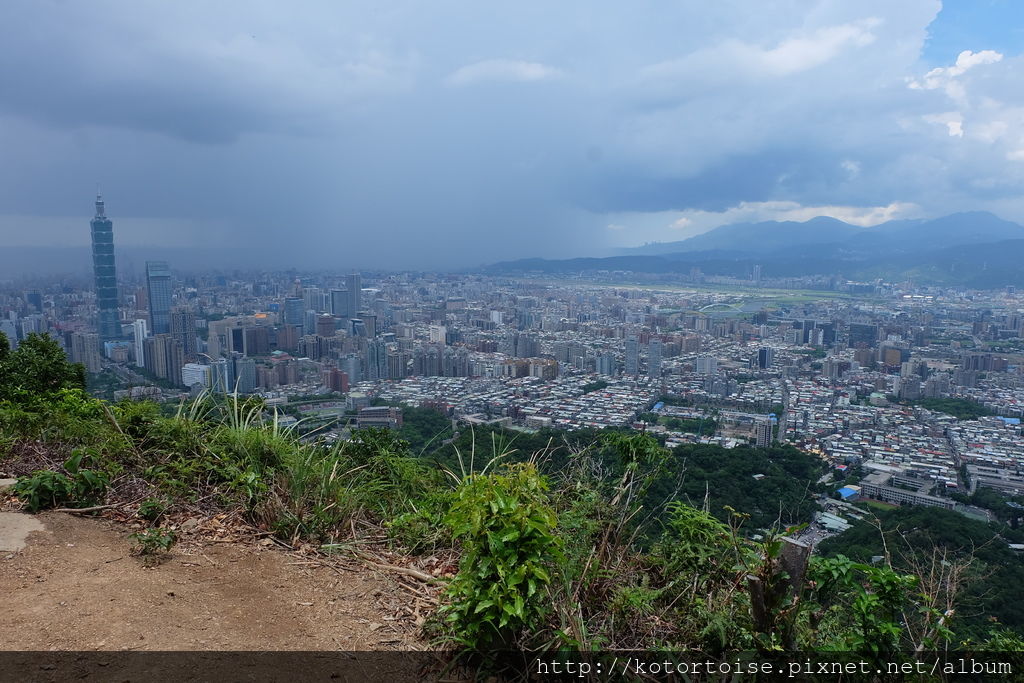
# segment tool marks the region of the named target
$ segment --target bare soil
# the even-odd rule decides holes
[[[0,650],[397,650],[424,649],[417,624],[423,622],[414,593],[382,573],[359,566],[350,569],[325,567],[298,553],[285,552],[263,543],[218,542],[201,538],[184,538],[158,566],[148,567],[132,554],[128,531],[122,524],[52,511],[35,516],[46,528],[30,533],[24,549],[0,553]]]

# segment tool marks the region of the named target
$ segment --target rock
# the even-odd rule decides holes
[[[13,486],[17,483],[17,479],[7,478],[0,478],[0,495],[9,495],[13,493]]]
[[[180,526],[180,531],[190,531],[198,527],[200,523],[200,518],[191,518],[183,522]]]
[[[44,524],[32,515],[9,512],[1,512],[0,517],[0,551],[16,552],[25,547],[28,535],[33,532],[45,530]]]

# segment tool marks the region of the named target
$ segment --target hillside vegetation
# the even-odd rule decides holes
[[[357,547],[361,528],[385,528],[394,547],[411,554],[449,552],[459,567],[424,629],[437,642],[469,648],[673,648],[715,655],[736,651],[844,650],[878,660],[901,657],[900,651],[960,645],[957,591],[937,592],[927,580],[932,566],[864,562],[839,555],[812,559],[784,538],[785,525],[807,520],[814,507],[811,484],[821,465],[792,448],[722,450],[703,446],[666,450],[652,436],[639,432],[513,434],[496,429],[468,430],[431,442],[421,419],[414,430],[423,443],[413,448],[392,431],[358,430],[350,441],[329,446],[302,441],[280,425],[258,400],[205,395],[166,415],[151,403],[105,403],[84,394],[80,368],[68,363],[52,339],[33,335],[12,352],[0,343],[0,468],[18,475],[17,495],[28,510],[124,503],[150,522],[153,538],[162,538],[161,518],[187,502],[237,510],[251,523],[288,541],[314,544],[331,553]],[[1016,643],[996,628],[980,637]]]

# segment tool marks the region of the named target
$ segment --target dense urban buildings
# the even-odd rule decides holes
[[[609,278],[643,279],[632,273],[585,275],[560,280],[420,273],[174,272],[166,261],[146,261],[143,274],[115,274],[111,225],[98,198],[93,227],[95,292],[42,278],[0,289],[1,330],[15,343],[33,331],[52,333],[112,398],[145,396],[173,402],[204,391],[256,394],[276,409],[295,404],[315,438],[346,438],[359,426],[401,426],[401,406],[427,407],[461,424],[499,424],[514,430],[642,427],[672,444],[702,442],[726,446],[791,443],[828,461],[839,478],[858,471],[858,481],[847,481],[842,497],[958,509],[951,495],[985,489],[1024,494],[1024,459],[1020,422],[1024,415],[1024,297],[1014,289],[985,292],[880,281],[852,290],[845,281],[772,280],[762,272],[745,284],[693,274],[670,284],[606,284]],[[829,524],[842,526],[841,512],[832,511]]]

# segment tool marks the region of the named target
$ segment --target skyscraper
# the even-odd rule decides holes
[[[636,376],[639,372],[639,342],[636,335],[631,335],[626,338],[625,347],[625,362],[624,373],[628,375]]]
[[[284,323],[290,325],[295,325],[304,328],[305,324],[305,312],[303,299],[296,297],[287,297],[284,302]]]
[[[181,343],[186,360],[191,361],[196,359],[198,355],[196,320],[193,312],[185,309],[172,311],[169,315],[169,331],[173,338]]]
[[[119,339],[122,333],[119,319],[117,283],[112,226],[112,221],[105,216],[103,198],[98,194],[95,204],[96,214],[90,223],[91,227],[92,249],[98,321],[97,327],[101,341],[109,341]]]
[[[658,339],[653,339],[649,341],[648,352],[648,376],[656,378],[660,378],[662,373],[662,342]]]
[[[170,314],[172,289],[169,264],[165,261],[146,261],[147,291],[150,315],[150,325],[152,334],[170,334]]]
[[[348,310],[348,303],[347,290],[337,289],[330,290],[330,313],[336,317],[349,317]]]
[[[361,293],[362,289],[361,280],[361,275],[358,273],[353,273],[346,276],[346,284],[348,300],[348,317],[353,318],[358,318],[362,308]]]

